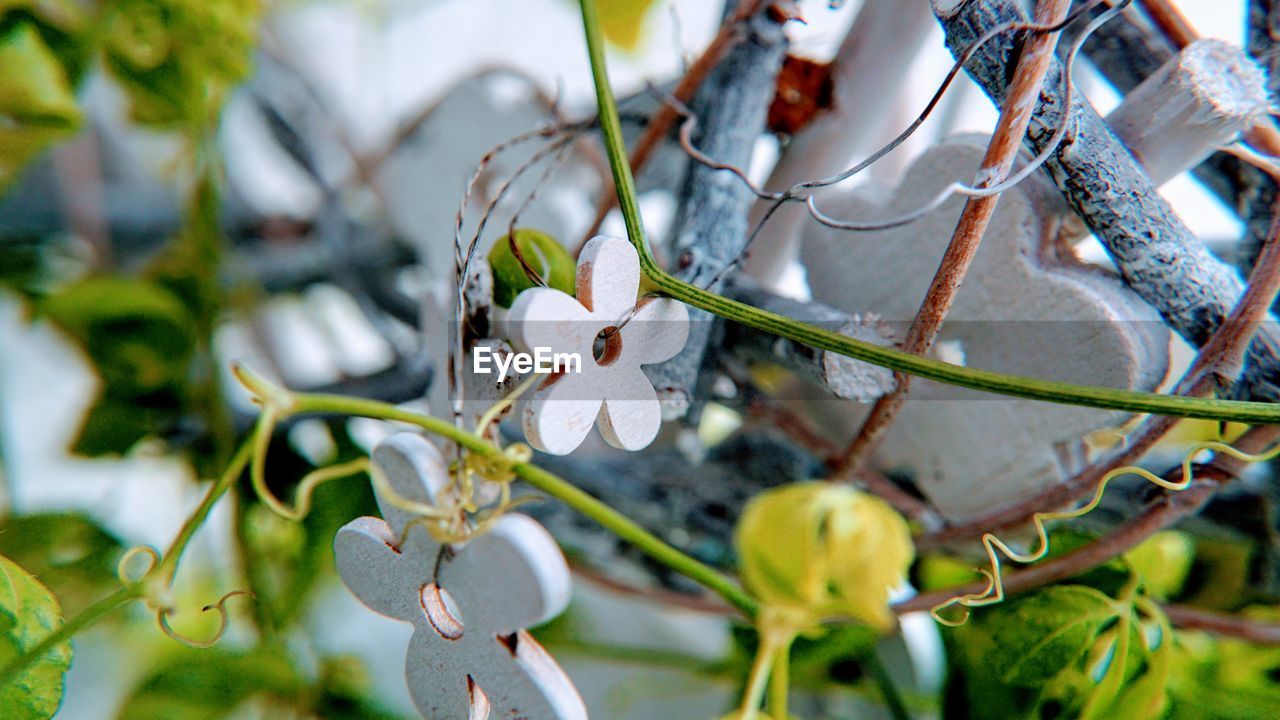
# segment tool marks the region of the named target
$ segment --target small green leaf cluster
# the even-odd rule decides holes
[[[1274,679],[1280,672],[1280,650],[1199,633],[1173,630],[1159,602],[1195,593],[1191,578],[1198,561],[1195,541],[1185,533],[1165,530],[1123,556],[1061,583],[974,612],[968,625],[946,632],[949,669],[943,701],[944,718],[1093,718],[1218,720],[1273,717],[1280,698]],[[926,583],[960,580],[960,565],[930,557],[922,566]],[[1053,539],[1059,554],[1088,540],[1079,534],[1058,532]],[[1274,616],[1274,609],[1251,609],[1246,614]]]
[[[90,456],[124,453],[145,436],[168,434],[176,428],[188,403],[188,381],[197,341],[193,317],[187,308],[172,292],[149,280],[105,276],[84,279],[43,300],[37,308],[72,337],[83,350],[103,381],[99,398],[85,418],[72,450]]]
[[[31,651],[61,624],[61,609],[55,596],[28,572],[6,557],[0,556],[0,668],[4,668],[27,652]],[[13,681],[0,686],[0,708],[4,709],[6,718],[14,720],[37,720],[51,717],[61,704],[64,675],[70,664],[72,653],[69,643],[52,648],[19,673]]]
[[[56,2],[37,2],[33,0],[2,0],[0,4],[0,119],[0,195],[18,177],[25,165],[53,144],[72,135],[81,125],[82,115],[74,95],[74,86],[83,70],[87,54],[87,20],[79,5],[71,0]]]
[[[249,74],[260,6],[259,0],[107,0],[105,14],[106,37],[104,50],[106,65],[129,93],[132,117],[141,124],[170,128],[201,125],[221,106],[226,92]]]

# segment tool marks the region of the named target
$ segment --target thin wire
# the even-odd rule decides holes
[[[986,43],[1003,34],[1014,30],[1039,33],[1056,32],[1066,27],[1106,0],[1092,0],[1058,23],[1050,25],[1021,22],[1009,23],[990,30],[967,47],[960,55],[920,115],[899,135],[858,164],[833,176],[799,183],[783,192],[768,191],[753,183],[742,168],[712,159],[693,145],[692,137],[698,117],[680,101],[651,87],[651,91],[659,95],[686,119],[677,133],[682,149],[696,161],[715,170],[724,170],[736,175],[757,198],[773,202],[749,236],[742,253],[713,276],[707,287],[713,287],[730,271],[741,263],[742,258],[773,215],[784,203],[803,201],[811,216],[819,223],[838,229],[852,231],[869,231],[889,229],[911,223],[934,211],[953,196],[959,194],[974,197],[992,196],[1007,191],[1024,180],[1042,166],[1057,149],[1066,135],[1070,114],[1072,67],[1086,40],[1100,27],[1123,11],[1133,0],[1124,0],[1092,20],[1075,42],[1062,65],[1061,76],[1064,88],[1063,105],[1067,108],[1048,145],[1029,163],[1013,175],[994,185],[976,187],[960,182],[953,182],[928,204],[903,216],[872,223],[844,221],[829,217],[818,208],[814,196],[801,197],[801,192],[830,186],[844,181],[865,170],[891,152],[912,136],[932,113],[964,66]]]
[[[516,242],[516,229],[521,216],[539,196],[541,190],[565,164],[578,137],[574,136],[564,143],[533,186],[522,203],[511,216],[507,236],[510,249],[517,260],[526,276],[530,281],[543,288],[549,287],[548,283],[541,273],[531,266]]]
[[[816,197],[810,194],[804,202],[811,216],[820,223],[836,229],[855,231],[877,231],[901,226],[915,221],[939,208],[952,197],[956,195],[979,198],[997,195],[1013,188],[1041,167],[1057,150],[1067,133],[1071,116],[1072,86],[1071,81],[1072,67],[1084,43],[1092,33],[1123,10],[1132,0],[1126,1],[1109,9],[1090,22],[1073,44],[1066,60],[1061,65],[1063,114],[1049,141],[1034,159],[1017,172],[997,184],[986,186],[971,186],[961,182],[953,182],[941,191],[932,201],[923,207],[901,216],[883,221],[867,223],[837,220],[823,213],[816,207]]]
[[[461,329],[467,317],[466,288],[472,260],[484,229],[495,208],[513,184],[527,171],[568,141],[562,137],[558,137],[536,152],[527,162],[523,164],[505,181],[486,208],[468,245],[465,256],[461,253],[461,234],[462,218],[474,189],[487,162],[492,160],[493,150],[484,157],[470,179],[455,221],[455,278],[456,288],[454,321],[450,327],[450,387],[451,403],[455,426],[463,430],[463,419],[462,404],[464,380],[461,361],[465,354],[463,335]],[[542,129],[543,136],[556,138],[565,132],[562,128]],[[509,148],[512,141],[503,144]]]

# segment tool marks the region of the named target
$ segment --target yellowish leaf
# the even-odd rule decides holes
[[[602,31],[608,41],[624,49],[633,50],[637,48],[642,37],[645,18],[651,8],[658,4],[653,0],[598,0],[598,6],[600,11]]]

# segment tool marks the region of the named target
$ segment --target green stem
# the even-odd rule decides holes
[[[886,368],[953,385],[991,393],[1064,404],[1173,416],[1241,422],[1251,424],[1280,424],[1280,404],[1274,404],[1176,396],[1063,383],[963,367],[868,343],[731,300],[673,277],[660,268],[647,247],[615,100],[607,76],[603,37],[595,0],[581,0],[582,15],[606,152],[610,162],[629,239],[637,249],[648,290],[658,291],[689,305],[770,334]]]
[[[773,635],[768,633],[763,633],[752,667],[739,712],[739,720],[753,720],[757,717],[774,664],[774,659],[780,649]],[[781,720],[788,720],[785,716]]]
[[[630,519],[558,476],[530,463],[517,463],[511,466],[513,472],[531,485],[592,519],[652,558],[712,590],[749,618],[754,618],[758,608],[757,602],[743,589],[724,575],[667,544]],[[334,395],[314,394],[292,394],[287,408],[292,413],[340,414],[403,422],[449,439],[470,451],[498,461],[506,460],[502,450],[479,437],[456,427],[452,423],[378,401]]]
[[[608,79],[603,40],[598,11],[595,0],[581,0],[581,10],[589,57],[599,108],[599,121],[618,197],[619,205],[629,239],[637,248],[642,259],[642,268],[646,259],[649,265],[656,266],[648,252],[639,209],[638,198],[625,146],[615,99]]]
[[[775,655],[770,682],[769,697],[769,711],[773,720],[789,720],[789,689],[790,651],[794,636],[792,641],[788,641],[780,646]]]
[[[4,686],[53,648],[68,641],[79,632],[93,625],[112,611],[130,601],[144,597],[149,583],[141,581],[126,586],[94,604],[60,627],[31,650],[25,653],[0,671],[0,687]],[[177,569],[177,563],[196,532],[200,528],[219,499],[235,482],[244,470],[249,460],[252,448],[251,440],[246,440],[234,456],[230,466],[212,486],[190,517],[185,521],[159,563],[147,576],[162,579],[165,584],[171,584]]]
[[[233,457],[230,465],[220,478],[211,486],[199,505],[183,525],[163,556],[159,565],[153,572],[158,577],[163,577],[166,584],[172,583],[179,560],[197,530],[201,527],[216,503],[238,479],[249,462],[253,447],[252,438],[248,438],[241,445]]]
[[[65,623],[30,650],[21,655],[0,671],[0,687],[4,687],[16,679],[25,670],[56,647],[71,640],[73,636],[93,625],[116,609],[142,596],[142,589],[140,585],[132,585],[120,589],[87,608],[75,617]]]
[[[878,651],[873,649],[864,659],[864,666],[870,671],[872,678],[879,690],[890,713],[895,720],[911,720],[911,716],[891,676],[879,656]]]

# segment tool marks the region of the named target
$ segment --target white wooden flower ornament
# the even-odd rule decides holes
[[[639,450],[652,442],[661,427],[661,412],[656,392],[640,366],[665,361],[681,351],[689,334],[688,311],[679,301],[662,298],[637,299],[640,279],[639,255],[627,240],[613,237],[598,236],[586,243],[578,259],[575,297],[551,288],[532,288],[519,294],[512,305],[508,318],[512,343],[525,352],[576,353],[581,359],[581,372],[565,372],[549,375],[520,409],[527,441],[537,449],[556,455],[569,454],[581,444],[597,421],[605,441],[625,450]]]
[[[402,544],[400,538],[414,516],[376,493],[383,519],[361,517],[340,528],[335,540],[336,565],[344,582],[365,605],[384,615],[414,624],[406,659],[406,678],[417,709],[428,720],[479,720],[503,718],[586,720],[587,712],[579,694],[557,663],[523,628],[546,621],[564,611],[569,601],[571,581],[566,561],[552,537],[535,520],[520,514],[504,514],[487,532],[461,545],[445,546],[435,540],[424,525],[411,526]],[[373,454],[375,468],[401,498],[421,503],[436,503],[449,483],[448,467],[436,447],[417,434],[400,432],[381,443]]]

